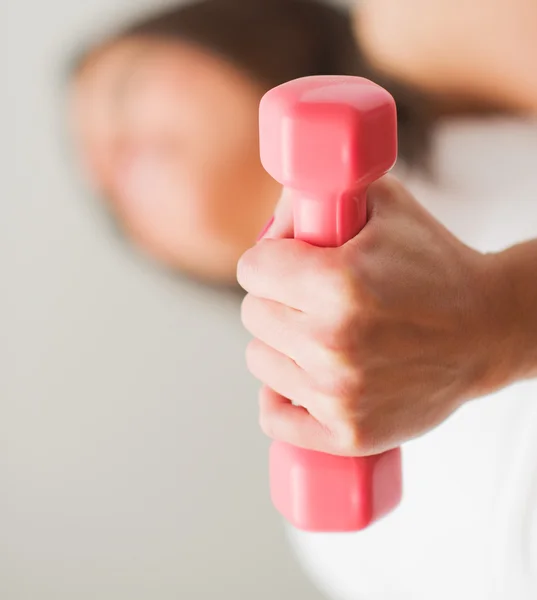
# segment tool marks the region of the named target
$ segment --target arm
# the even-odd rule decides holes
[[[503,306],[503,314],[507,333],[512,339],[514,360],[511,364],[509,374],[512,381],[537,377],[537,240],[532,240],[512,247],[496,255],[490,255],[491,263],[501,278],[501,285],[505,291]]]

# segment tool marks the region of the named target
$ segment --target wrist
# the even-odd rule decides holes
[[[519,270],[515,254],[510,249],[502,252],[482,255],[482,266],[479,280],[481,289],[483,310],[481,350],[482,362],[481,376],[478,383],[480,395],[492,393],[519,380],[530,377],[533,366],[530,356],[531,344],[536,340],[530,340],[530,336],[527,307],[524,301],[524,295],[521,291],[525,283],[524,273]]]
[[[535,275],[535,264],[537,257],[537,243],[533,241],[514,246],[496,255],[498,262],[498,268],[506,291],[507,313],[508,317],[507,321],[513,342],[512,358],[514,363],[513,370],[513,380],[519,380],[537,377],[537,279]]]

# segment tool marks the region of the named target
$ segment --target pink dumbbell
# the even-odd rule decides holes
[[[395,103],[391,95],[381,87],[365,79],[345,76],[327,76],[298,79],[271,90],[264,97],[260,105],[261,160],[266,171],[290,192],[293,198],[295,237],[314,245],[326,247],[339,246],[356,236],[366,223],[367,215],[366,197],[368,186],[392,168],[397,156],[397,123]],[[272,499],[275,506],[290,523],[302,530],[320,532],[359,531],[395,508],[402,498],[401,449],[393,450],[378,456],[359,458],[334,456],[297,448],[285,443],[274,442],[270,454],[270,478]]]

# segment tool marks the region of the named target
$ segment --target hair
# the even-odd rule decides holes
[[[288,81],[301,77],[319,75],[351,75],[364,77],[379,83],[392,94],[397,104],[400,159],[408,166],[426,167],[429,146],[430,122],[424,99],[420,95],[398,83],[380,76],[369,64],[355,39],[351,15],[346,11],[318,0],[199,0],[193,3],[171,7],[133,23],[117,33],[106,45],[128,38],[154,38],[185,42],[217,55],[245,73],[267,90]],[[93,50],[84,54],[76,61],[74,70],[78,71],[93,54]]]

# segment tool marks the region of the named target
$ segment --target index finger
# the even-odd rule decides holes
[[[297,240],[289,239],[265,239],[246,252],[239,262],[237,272],[238,282],[247,292],[257,297],[274,301],[303,312],[317,312],[323,305],[323,292],[318,282],[323,282],[322,273],[327,271],[330,249],[318,248]]]

